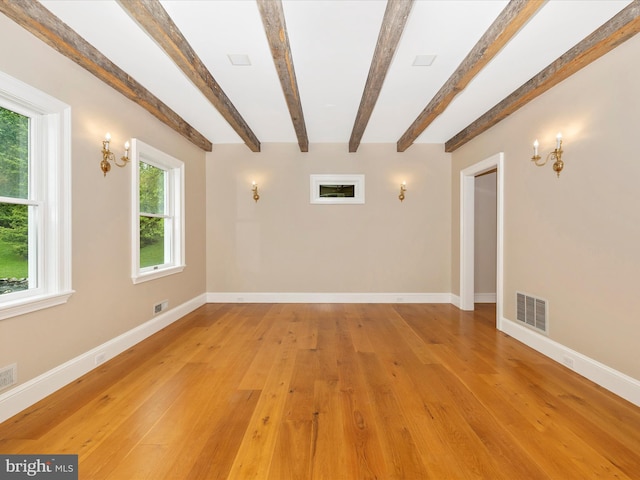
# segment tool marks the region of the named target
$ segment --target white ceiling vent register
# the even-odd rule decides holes
[[[548,308],[547,301],[542,299],[536,298],[516,291],[517,299],[517,320],[545,334],[548,334]]]

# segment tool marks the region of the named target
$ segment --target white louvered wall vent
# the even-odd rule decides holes
[[[17,364],[13,364],[8,366],[0,368],[0,390],[7,388],[12,385],[14,385],[17,381]]]
[[[516,291],[517,299],[517,320],[545,334],[548,334],[548,308],[547,301],[542,299],[536,298]]]

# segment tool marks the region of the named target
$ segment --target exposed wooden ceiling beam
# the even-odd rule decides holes
[[[304,117],[294,67],[281,0],[257,0],[258,5],[274,62],[294,127],[300,150],[307,153],[309,144]]]
[[[245,121],[178,28],[158,0],[119,0],[120,4],[129,14],[161,47],[191,81],[204,95],[220,113],[251,150],[255,152],[260,152],[260,143]]]
[[[349,143],[349,152],[356,152],[358,148],[365,130],[382,88],[388,70],[399,42],[414,0],[388,0],[381,28],[364,90],[354,124]]]
[[[640,0],[635,0],[615,16],[536,75],[452,138],[445,143],[445,152],[452,152],[505,118],[527,103],[640,32]]]
[[[397,142],[397,152],[404,152],[416,139],[447,107],[458,93],[462,91],[470,82],[499,52],[528,20],[532,17],[545,2],[541,0],[511,0],[454,72],[412,124]]]
[[[0,0],[0,11],[15,22],[59,52],[75,62],[128,98],[138,104],[161,121],[186,138],[201,149],[208,151],[212,151],[212,143],[208,140],[165,104],[147,90],[140,84],[108,59],[40,3],[36,1],[26,0]]]

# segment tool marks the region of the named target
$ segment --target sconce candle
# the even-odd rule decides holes
[[[260,197],[258,193],[258,187],[255,181],[252,182],[252,187],[251,191],[253,192],[253,198],[256,203],[258,201]]]
[[[400,193],[398,197],[401,202],[403,202],[405,198],[405,193],[407,189],[406,186],[406,181],[403,181],[400,186]]]
[[[115,156],[113,152],[110,151],[110,147],[111,135],[107,132],[103,141],[102,154],[102,159],[100,163],[100,167],[103,172],[103,176],[106,176],[106,173],[110,171],[112,162],[119,167],[124,167],[129,161],[129,150],[130,146],[128,140],[125,144],[125,153],[120,159],[122,163],[118,163],[118,161]]]
[[[556,137],[556,148],[547,155],[544,161],[541,161],[541,157],[538,152],[539,143],[537,139],[533,142],[534,154],[531,160],[538,166],[543,166],[547,163],[549,159],[554,159],[553,167],[554,173],[555,171],[558,177],[559,177],[561,171],[563,170],[564,164],[562,160],[562,134],[558,133]]]
[[[562,145],[562,134],[558,133],[556,137],[557,142],[556,143],[556,149],[551,153],[551,157],[555,160],[552,167],[556,174],[559,179],[560,172],[563,170],[564,164],[562,160],[562,152],[563,154]]]

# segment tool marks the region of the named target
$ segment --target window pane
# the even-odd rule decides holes
[[[145,163],[139,161],[140,169],[140,185],[139,189],[140,195],[140,212],[156,214],[165,214],[165,171],[161,169]]]
[[[26,199],[28,195],[29,137],[29,118],[6,109],[0,107],[0,196]]]
[[[28,260],[29,247],[28,228],[28,206],[3,203],[0,203],[0,295],[28,289],[28,273],[29,269]]]
[[[355,198],[355,184],[345,185],[330,185],[320,184],[320,197]]]
[[[161,265],[165,263],[165,218],[160,218],[148,217],[140,216],[140,268],[143,268],[157,265]]]

